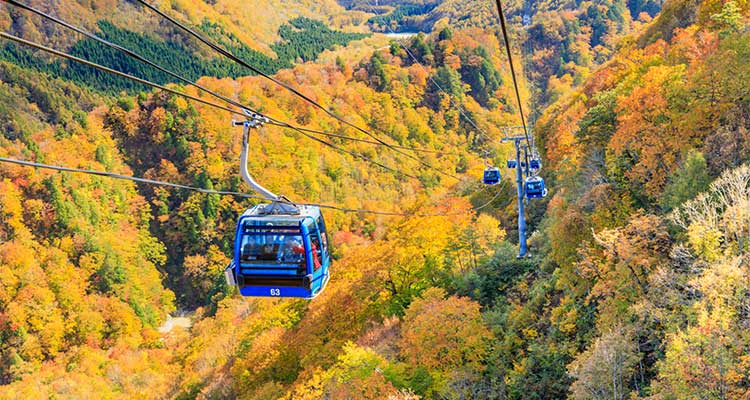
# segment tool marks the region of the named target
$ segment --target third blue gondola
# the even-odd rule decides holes
[[[538,176],[527,177],[525,183],[525,192],[527,198],[539,198],[546,197],[547,193],[547,190],[545,186],[544,179]]]

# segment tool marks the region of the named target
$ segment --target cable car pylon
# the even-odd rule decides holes
[[[513,141],[515,144],[516,154],[515,163],[508,161],[508,167],[516,169],[517,196],[518,212],[518,230],[519,252],[518,258],[525,258],[528,254],[526,231],[527,226],[526,222],[525,213],[524,194],[523,169],[521,159],[521,149],[524,145],[521,143],[526,140],[525,136],[517,136],[513,137],[506,137],[500,140],[503,142]]]
[[[501,140],[502,143],[511,142],[515,143],[516,159],[507,161],[507,168],[516,170],[517,195],[518,211],[518,230],[519,252],[518,258],[523,258],[532,256],[528,253],[527,236],[527,225],[525,211],[525,200],[533,198],[545,197],[547,193],[543,179],[537,175],[541,167],[541,163],[536,156],[536,150],[532,147],[534,141],[530,142],[524,128],[516,126],[501,128],[505,136]],[[523,131],[522,135],[515,134],[519,131]],[[530,152],[532,159],[528,160]]]

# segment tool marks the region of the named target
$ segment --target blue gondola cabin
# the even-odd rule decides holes
[[[539,198],[546,197],[547,193],[544,182],[543,178],[537,176],[527,178],[525,182],[525,190],[527,198]]]
[[[483,183],[489,185],[494,185],[499,183],[501,179],[501,174],[499,169],[495,167],[488,167],[484,172],[483,179]]]
[[[261,204],[248,210],[240,217],[236,231],[233,261],[225,272],[230,283],[236,285],[243,296],[293,297],[311,299],[323,291],[329,279],[330,257],[324,219],[318,207],[304,206],[296,206],[297,213],[286,213],[278,214],[268,211],[276,205],[270,204]]]

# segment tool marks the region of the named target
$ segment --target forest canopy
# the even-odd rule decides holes
[[[501,168],[503,181],[494,187],[480,184],[486,165],[505,167],[515,150],[499,141],[501,127],[518,125],[519,110],[493,3],[378,0],[373,13],[364,1],[320,2],[265,2],[257,8],[277,7],[278,12],[255,25],[247,23],[247,5],[234,0],[158,2],[159,6],[335,115],[415,157],[361,140],[367,137],[299,96],[220,57],[128,2],[91,1],[41,5],[261,113],[309,129],[333,133],[328,145],[271,123],[252,132],[248,171],[271,190],[295,200],[406,216],[324,209],[333,259],[330,286],[315,300],[242,298],[221,274],[232,258],[237,217],[258,200],[0,163],[0,398],[356,399],[744,399],[750,397],[750,116],[748,4],[732,1],[634,1],[509,3],[507,10],[523,105],[529,115],[549,196],[526,201],[531,257],[518,258],[517,194],[512,170]],[[238,174],[241,134],[226,112],[167,92],[141,87],[7,43],[0,45],[0,156],[114,173],[227,192],[248,191]],[[1,29],[146,78],[194,96],[209,96],[92,42],[65,33],[4,3],[0,8]],[[389,29],[422,32],[393,38],[380,34]]]

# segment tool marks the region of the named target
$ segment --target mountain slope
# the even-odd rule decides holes
[[[224,58],[207,57],[207,46],[201,46],[191,35],[144,8],[122,11],[150,17],[154,20],[148,26],[158,24],[169,27],[174,31],[163,31],[146,27],[147,32],[139,32],[137,24],[117,24],[117,19],[98,19],[94,14],[87,23],[94,25],[89,29],[103,39],[138,52],[142,56],[161,65],[170,65],[171,71],[193,81],[203,76],[223,77],[227,76],[236,77],[255,74],[254,70],[244,67]],[[235,35],[233,24],[225,24],[204,18],[193,28],[214,42],[244,59],[257,70],[270,74],[298,63],[315,60],[321,52],[346,45],[350,42],[364,38],[367,34],[349,33],[333,30],[322,22],[304,17],[297,17],[279,26],[278,35],[274,43],[265,43],[271,52],[267,54],[254,50],[243,39],[246,35]],[[56,40],[52,45],[77,57],[162,84],[178,80],[97,41],[78,34],[45,18],[44,10],[35,12],[25,10],[21,7],[9,7],[11,33],[39,42],[48,41],[40,37],[40,28]],[[98,90],[114,94],[124,90],[148,90],[146,86],[118,77],[110,75],[72,61],[52,59],[46,54],[14,43],[6,43],[0,50],[0,58],[39,72],[46,72]],[[63,18],[64,23],[75,25],[81,23],[79,18]],[[176,15],[177,20],[186,20],[182,16]]]
[[[548,211],[549,258],[560,298],[549,321],[578,345],[575,358],[568,360],[567,370],[572,377],[571,398],[588,398],[592,389],[613,396],[628,394],[659,399],[712,397],[741,398],[747,397],[747,336],[741,331],[746,324],[745,301],[734,296],[747,290],[745,283],[732,278],[748,274],[748,232],[740,233],[734,226],[747,227],[750,222],[744,212],[750,190],[747,179],[748,152],[746,83],[749,37],[745,31],[747,10],[730,1],[722,4],[678,2],[665,3],[665,10],[641,36],[625,39],[616,55],[574,92],[550,107],[536,125],[556,190]],[[587,327],[577,325],[575,321],[584,314],[596,322]],[[601,378],[610,372],[622,382],[619,386]],[[688,16],[686,20],[674,21],[675,15]],[[717,342],[726,344],[721,350],[713,347]]]
[[[279,302],[238,299],[222,282],[220,271],[226,264],[236,215],[252,204],[235,199],[141,186],[104,179],[45,172],[3,164],[2,232],[4,277],[0,310],[3,336],[2,397],[86,397],[94,393],[111,398],[193,396],[202,393],[229,396],[263,386],[277,395],[291,389],[295,376],[308,376],[307,364],[327,365],[335,361],[343,345],[386,315],[398,315],[436,279],[445,279],[455,273],[454,261],[480,257],[501,234],[493,217],[466,213],[450,218],[396,220],[370,215],[331,213],[327,215],[340,261],[330,292],[314,305],[291,301]],[[192,105],[179,98],[158,93],[113,96],[58,79],[51,72],[25,71],[4,61],[0,115],[4,125],[1,156],[143,176],[216,189],[244,190],[236,176],[239,140],[226,115],[201,105]],[[381,130],[395,143],[446,151],[424,156],[425,161],[451,173],[482,171],[482,161],[466,150],[482,144],[475,132],[442,95],[427,87],[427,75],[440,68],[452,79],[461,79],[460,65],[470,57],[486,62],[484,74],[508,78],[494,50],[488,53],[465,33],[456,33],[444,58],[454,53],[454,71],[437,62],[423,70],[386,51],[372,58],[321,65],[307,64],[278,72],[277,78],[301,87],[304,92],[358,124]],[[363,144],[335,143],[420,177],[406,181],[358,159],[343,155],[291,132],[267,126],[254,140],[259,151],[249,167],[265,184],[296,199],[335,203],[349,208],[455,213],[476,204],[489,202],[496,194],[478,190],[475,183],[458,184],[403,157]],[[318,110],[258,77],[236,79],[202,78],[202,83],[277,117],[303,125],[351,135],[357,134],[324,118]],[[475,93],[462,96],[462,105],[484,131],[510,118],[509,111],[492,114],[477,101],[500,88],[475,85]],[[157,328],[177,305],[198,307],[192,331],[159,335]],[[280,371],[252,378],[254,386],[241,386],[250,345],[269,350],[266,362]],[[456,312],[463,318],[477,318],[476,304],[464,301]],[[347,314],[338,313],[350,293],[363,300]],[[314,334],[328,345],[314,354],[304,343]],[[297,343],[276,357],[275,337]],[[378,278],[362,275],[361,262],[366,262]],[[449,239],[458,236],[468,238],[458,247]],[[428,42],[432,52],[439,48],[436,41]],[[433,235],[432,229],[441,229],[441,240]],[[466,305],[475,311],[465,315],[461,310]],[[376,253],[389,252],[386,263]],[[358,258],[371,251],[374,259]],[[463,91],[461,82],[450,90]],[[387,276],[391,267],[399,276]],[[333,332],[330,323],[340,319]],[[389,284],[391,288],[371,297]]]
[[[295,18],[304,17],[330,22],[336,19],[346,22],[346,11],[333,0],[315,1],[269,1],[255,2],[251,7],[247,7],[247,3],[235,0],[219,0],[207,2],[182,1],[172,2],[156,2],[155,6],[195,26],[199,26],[205,21],[210,21],[221,26],[229,33],[251,48],[272,56],[270,45],[280,39],[278,29],[287,22]],[[83,3],[74,1],[52,4],[37,0],[30,0],[22,2],[46,12],[51,12],[58,17],[92,31],[97,29],[99,21],[106,20],[112,22],[116,27],[140,33],[154,34],[163,38],[184,43],[185,39],[176,35],[177,30],[135,1],[119,1],[97,0]],[[71,45],[76,39],[73,34],[51,24],[42,24],[38,17],[29,18],[6,2],[0,5],[0,27],[15,34],[63,48]],[[348,24],[343,26],[351,26],[357,24]]]
[[[380,147],[331,139],[336,144],[417,177],[405,178],[284,129],[268,126],[253,133],[251,171],[263,184],[294,199],[428,216],[397,217],[326,211],[335,257],[330,287],[315,302],[239,298],[220,277],[231,250],[234,220],[252,201],[0,165],[0,330],[2,345],[0,397],[135,397],[272,399],[367,398],[423,399],[468,398],[535,399],[646,398],[653,399],[746,398],[750,381],[747,353],[750,198],[747,80],[750,46],[745,5],[728,2],[670,2],[652,22],[643,14],[635,24],[629,12],[653,10],[657,3],[536,4],[527,39],[540,58],[526,69],[538,82],[566,80],[540,88],[539,96],[555,103],[539,117],[535,129],[551,198],[529,203],[532,259],[517,259],[513,233],[515,192],[509,183],[486,189],[477,183],[486,161],[503,165],[511,149],[497,144],[497,128],[517,121],[507,64],[494,27],[469,26],[405,38],[422,68],[396,43],[356,58],[362,48],[336,50],[336,56],[279,70],[276,77],[392,143],[436,150],[423,159],[441,170],[467,177],[458,182]],[[240,140],[225,113],[159,92],[105,93],[5,62],[0,64],[0,122],[3,128],[0,155],[112,171],[221,190],[244,190],[236,174]],[[201,77],[201,83],[284,121],[347,135],[359,134],[260,77]],[[160,334],[157,327],[176,306],[194,309],[192,327]],[[480,129],[470,124],[450,102],[458,102]],[[614,23],[600,27],[608,12],[616,13]],[[435,89],[432,78],[453,97]]]

